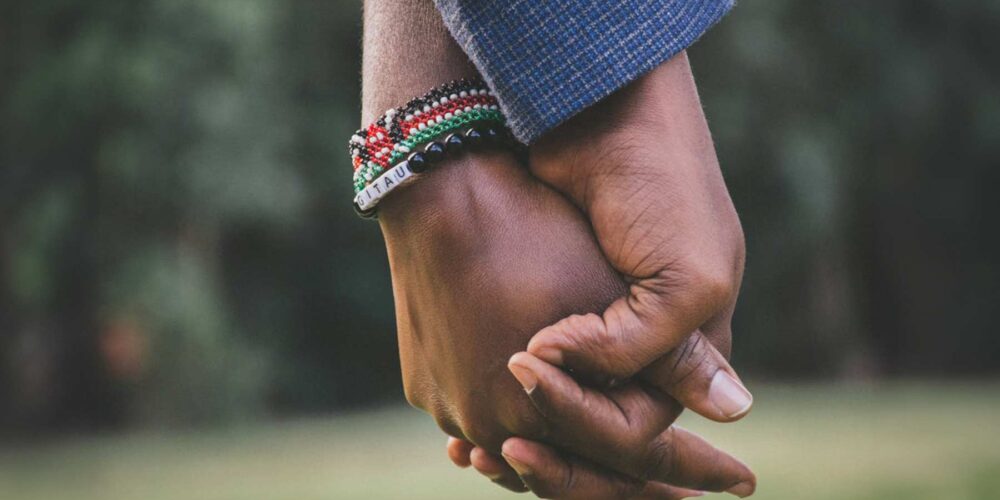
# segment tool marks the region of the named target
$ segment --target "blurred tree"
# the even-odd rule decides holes
[[[355,2],[161,1],[5,2],[0,20],[0,59],[3,63],[0,166],[0,238],[3,260],[0,291],[4,356],[2,416],[29,424],[94,425],[134,418],[169,423],[251,415],[264,409],[319,408],[381,400],[399,394],[391,318],[382,312],[390,294],[378,233],[342,208],[350,188],[343,182],[342,141],[357,120],[360,9]],[[372,374],[355,383],[359,373]]]
[[[995,64],[1000,4],[986,0],[853,2],[777,0],[743,5],[695,50],[694,61],[724,167],[748,234],[748,264],[742,301],[736,317],[737,359],[760,373],[777,375],[968,374],[997,373],[1000,343],[995,340],[991,305],[1000,301],[1000,266],[994,262],[1000,243],[996,230],[1000,204],[989,192],[1000,178],[1000,68]]]

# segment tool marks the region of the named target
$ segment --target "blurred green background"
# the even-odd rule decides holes
[[[346,0],[1,0],[0,5],[0,499],[509,498],[469,471],[454,471],[443,455],[443,437],[429,418],[403,406],[386,258],[377,225],[357,219],[350,208],[346,139],[359,122],[360,3]],[[1000,198],[994,192],[1000,181],[1000,2],[993,0],[747,1],[690,52],[724,171],[747,234],[748,265],[735,323],[734,363],[758,395],[754,414],[735,426],[711,426],[687,417],[687,424],[749,461],[761,478],[761,499],[1000,499],[1000,342],[993,317],[1000,298]]]

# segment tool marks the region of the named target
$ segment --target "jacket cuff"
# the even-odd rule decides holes
[[[498,97],[511,129],[520,141],[529,144],[545,132],[666,61],[692,44],[732,8],[735,0],[575,0],[553,1],[523,0],[434,0],[448,28]]]

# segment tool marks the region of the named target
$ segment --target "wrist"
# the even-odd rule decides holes
[[[518,208],[514,205],[528,198],[537,185],[511,152],[499,150],[469,151],[458,157],[446,160],[424,174],[419,179],[396,190],[379,205],[379,222],[390,250],[403,244],[431,243],[431,239],[447,234],[472,236],[499,223],[505,215]]]
[[[695,145],[701,158],[715,160],[714,151],[686,54],[683,52],[542,136],[532,147],[530,161],[532,172],[541,179],[578,201],[594,190],[614,184],[613,179],[626,176],[663,174],[663,170],[680,168],[673,159],[678,152],[687,155]]]
[[[387,110],[446,81],[477,76],[477,71],[463,51],[452,39],[432,1],[428,0],[398,1],[384,1],[366,0],[364,8],[364,32],[362,71],[362,123],[368,123]]]

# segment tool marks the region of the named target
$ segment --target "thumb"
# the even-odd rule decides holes
[[[683,406],[709,419],[720,422],[730,422],[740,419],[750,411],[753,403],[753,397],[724,357],[712,344],[699,329],[688,337],[679,347],[655,361],[639,374],[644,381],[671,396]]]
[[[602,317],[595,314],[570,316],[538,332],[529,343],[527,351],[552,364],[569,368],[586,377],[608,385],[640,373],[643,380],[677,400],[681,405],[712,420],[723,422],[737,420],[746,414],[752,405],[752,397],[724,357],[699,330],[691,329],[675,343],[661,336],[649,335],[637,315],[623,315],[615,302]]]

